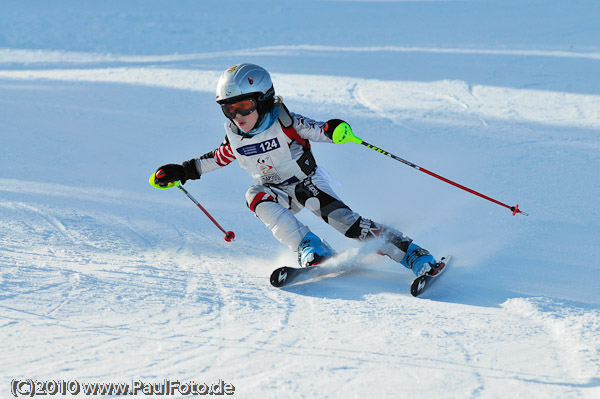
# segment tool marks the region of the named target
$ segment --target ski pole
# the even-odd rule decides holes
[[[226,242],[230,242],[235,239],[235,235],[233,231],[226,231],[194,197],[185,189],[181,185],[180,181],[172,182],[165,186],[160,186],[154,183],[155,178],[155,174],[165,173],[161,170],[160,170],[154,174],[152,174],[149,181],[152,186],[156,188],[163,189],[175,187],[178,187],[199,209],[203,211],[205,215],[209,218],[218,229],[225,234],[224,238]]]
[[[224,237],[225,241],[230,242],[235,238],[235,235],[233,231],[225,231],[220,225],[206,210],[189,192],[180,185],[178,185],[178,188],[183,192],[196,204],[198,208],[202,210],[210,220],[214,223],[216,227],[220,229],[225,235]]]
[[[511,206],[494,199],[439,175],[424,168],[388,152],[371,144],[366,142],[355,135],[350,127],[347,123],[341,123],[334,129],[333,136],[333,141],[338,144],[352,142],[359,144],[376,151],[393,159],[445,182],[463,190],[511,210],[514,217],[518,213],[528,216],[529,215],[519,209],[519,205]]]

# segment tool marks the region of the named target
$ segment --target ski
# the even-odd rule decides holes
[[[314,272],[319,266],[310,266],[305,268],[297,267],[284,266],[274,270],[270,277],[270,283],[275,287],[282,287],[290,284],[300,275]]]
[[[271,285],[278,288],[298,283],[311,281],[311,280],[328,276],[338,275],[353,269],[364,263],[365,259],[360,260],[347,258],[341,259],[335,257],[321,265],[305,267],[297,267],[285,266],[275,269],[270,276],[270,281]],[[412,281],[410,288],[411,295],[418,296],[428,287],[442,274],[451,259],[451,255],[447,255],[438,262],[435,275],[425,275],[417,277]]]
[[[411,284],[410,289],[411,295],[415,297],[419,295],[437,279],[442,273],[446,268],[451,258],[451,254],[441,258],[437,265],[436,270],[436,274],[432,275],[426,274],[415,278]]]
[[[270,283],[275,287],[281,287],[302,282],[306,282],[314,279],[339,275],[369,263],[374,254],[372,248],[368,247],[357,248],[344,251],[333,256],[333,257],[318,265],[306,267],[297,267],[285,266],[275,269],[270,276]]]

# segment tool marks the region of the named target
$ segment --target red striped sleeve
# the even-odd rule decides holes
[[[220,166],[225,166],[235,160],[235,157],[232,151],[230,144],[222,145],[214,151],[213,155],[215,159]]]

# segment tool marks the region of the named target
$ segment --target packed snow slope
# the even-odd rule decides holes
[[[0,398],[12,397],[11,382],[16,379],[98,382],[227,381],[241,398],[600,398],[600,92],[600,3],[595,0],[519,1],[217,1],[4,1],[0,8]],[[291,110],[318,120],[345,118],[361,139],[530,214],[512,216],[509,210],[458,189],[358,145],[312,145],[319,164],[335,178],[334,188],[347,204],[366,217],[395,226],[438,257],[451,252],[454,259],[446,274],[420,299],[408,295],[411,272],[381,257],[346,275],[281,290],[272,288],[267,280],[274,267],[295,263],[295,254],[284,248],[245,206],[244,194],[252,181],[235,163],[185,186],[237,239],[231,244],[179,190],[154,190],[147,178],[161,164],[185,161],[214,149],[223,140],[223,116],[213,97],[219,72],[238,62],[256,62],[271,71],[276,89]],[[338,250],[359,248],[308,212],[298,216]]]

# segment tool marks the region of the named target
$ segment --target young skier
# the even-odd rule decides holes
[[[435,274],[436,260],[429,252],[413,243],[411,239],[394,229],[363,217],[350,209],[333,191],[321,169],[317,165],[311,150],[310,141],[332,143],[333,132],[337,129],[351,129],[347,123],[338,119],[319,122],[288,111],[280,97],[276,96],[269,73],[258,65],[243,63],[229,68],[220,76],[216,91],[216,100],[228,120],[225,124],[226,137],[219,147],[200,157],[178,164],[169,164],[158,167],[156,175],[154,184],[163,187],[173,182],[199,179],[202,174],[221,168],[237,160],[253,179],[255,184],[250,187],[246,194],[247,207],[272,231],[275,238],[298,253],[298,261],[302,267],[316,265],[334,255],[334,251],[294,216],[303,208],[307,208],[345,236],[362,242],[379,236],[383,240],[378,252],[411,269],[418,276],[426,273]]]

